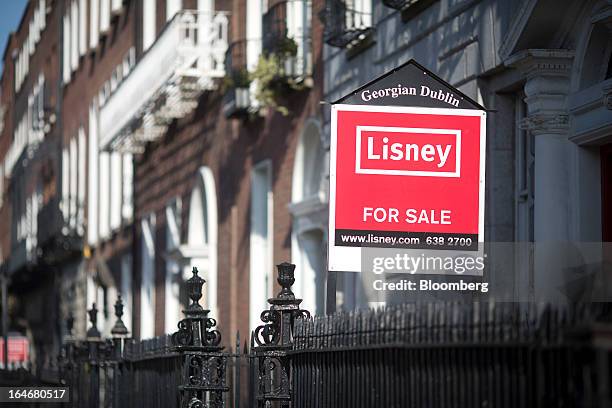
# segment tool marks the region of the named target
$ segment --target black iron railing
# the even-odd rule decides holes
[[[405,22],[419,13],[424,10],[437,1],[438,0],[382,0],[382,3],[386,6],[398,10],[402,11],[402,18]]]
[[[324,9],[318,14],[324,25],[324,41],[328,44],[335,47],[346,47],[365,39],[372,31],[371,14],[349,8],[346,4],[344,0],[326,0]]]
[[[68,197],[64,205],[76,206],[71,215],[74,219],[72,224],[64,218],[60,203],[60,197],[54,196],[46,203],[42,207],[39,211],[37,218],[37,236],[38,256],[44,264],[55,264],[71,257],[81,252],[83,247],[83,235],[79,232],[76,224],[78,216],[83,210],[76,197]]]
[[[250,347],[241,348],[238,335],[234,352],[225,351],[215,322],[199,304],[204,281],[196,275],[186,282],[191,302],[176,334],[143,341],[125,340],[126,328],[121,322],[121,307],[115,308],[118,319],[110,339],[103,339],[96,329],[96,305],[89,311],[91,327],[85,340],[69,338],[64,345],[61,364],[64,381],[70,386],[72,407],[211,407],[256,408],[423,407],[443,408],[452,407],[611,407],[612,329],[612,304],[576,305],[570,308],[511,303],[422,303],[312,317],[301,306],[291,289],[294,279],[294,264],[278,264],[278,283],[282,288],[276,297],[269,299],[270,308],[261,313],[262,324],[251,334]]]
[[[401,10],[406,7],[412,3],[414,3],[420,0],[382,0],[382,3],[386,6],[394,9]]]
[[[262,44],[264,52],[274,52],[279,49],[288,38],[287,17],[287,9],[288,1],[282,1],[273,5],[264,13],[262,23],[262,34],[263,32]]]

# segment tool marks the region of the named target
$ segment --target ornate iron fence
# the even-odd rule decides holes
[[[64,382],[71,387],[71,407],[179,407],[183,408],[220,407],[294,408],[309,407],[549,407],[612,407],[611,388],[612,308],[610,304],[577,305],[571,308],[537,307],[533,304],[485,303],[464,304],[450,303],[408,304],[380,309],[313,317],[303,309],[291,290],[294,279],[294,264],[278,264],[278,282],[282,289],[275,298],[269,299],[270,307],[261,314],[262,324],[251,333],[250,344],[241,345],[238,333],[233,351],[221,347],[221,333],[215,329],[216,322],[199,303],[204,282],[194,269],[193,277],[186,282],[190,303],[174,335],[139,341],[126,339],[127,331],[121,320],[122,310],[121,299],[116,306],[117,321],[110,339],[102,339],[97,329],[95,304],[89,312],[91,324],[86,340],[69,339],[64,345],[61,365]]]

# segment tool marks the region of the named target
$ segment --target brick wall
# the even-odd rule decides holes
[[[217,295],[219,310],[216,318],[227,342],[237,329],[248,334],[250,206],[250,179],[253,166],[264,159],[271,159],[273,186],[273,262],[277,263],[291,259],[291,218],[287,207],[291,200],[291,186],[295,152],[304,123],[308,118],[319,117],[322,74],[321,59],[321,26],[315,14],[312,19],[313,26],[314,80],[317,87],[290,95],[289,104],[290,114],[286,116],[270,111],[262,117],[251,120],[226,119],[221,109],[221,93],[217,91],[203,95],[196,110],[188,117],[175,121],[161,140],[148,146],[144,154],[136,159],[135,192],[135,220],[152,213],[156,213],[156,333],[161,334],[164,326],[163,315],[165,263],[160,255],[165,249],[165,207],[172,198],[181,197],[183,205],[181,236],[186,240],[189,221],[189,199],[198,177],[198,168],[208,166],[214,174],[218,209],[218,278]],[[236,40],[244,37],[246,2],[232,2],[230,35]],[[319,2],[314,2],[313,12],[320,8]],[[137,309],[135,327],[139,326]],[[136,305],[140,294],[135,293]],[[136,288],[141,283],[134,281]]]

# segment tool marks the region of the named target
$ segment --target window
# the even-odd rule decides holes
[[[90,22],[89,29],[90,48],[96,48],[98,44],[99,38],[99,0],[90,0]]]
[[[79,210],[77,216],[77,231],[79,235],[83,235],[84,221],[84,214],[83,210],[85,203],[85,193],[87,172],[86,169],[86,136],[83,127],[80,127],[78,131],[78,194],[77,201]]]
[[[62,196],[61,205],[63,218],[64,222],[68,222],[70,215],[70,202],[69,181],[70,165],[69,152],[68,148],[64,147],[62,151],[62,162],[61,166],[62,170],[61,179],[61,186]]]
[[[122,1],[124,0],[112,0],[111,8],[112,12],[117,12],[121,10],[122,6]]]
[[[0,209],[3,205],[4,195],[4,179],[5,175],[4,174],[4,168],[2,164],[0,164]]]
[[[218,234],[217,199],[214,176],[209,167],[201,167],[194,187],[191,194],[189,205],[189,221],[187,231],[187,245],[190,253],[184,255],[190,267],[198,267],[200,274],[207,282],[202,302],[205,307],[211,310],[211,315],[217,315],[217,240]]]
[[[76,229],[77,221],[77,214],[78,210],[77,203],[77,177],[78,173],[77,164],[77,139],[73,137],[70,141],[69,146],[70,151],[69,152],[70,159],[69,174],[70,172],[69,178],[70,194],[69,192],[70,212],[69,225],[71,229]]]
[[[526,113],[526,105],[521,94],[516,101],[515,107],[516,135],[515,154],[516,172],[515,176],[516,184],[515,188],[516,216],[515,237],[518,242],[534,242],[534,222],[533,224],[534,211],[534,137],[524,128],[523,123]]]
[[[251,179],[250,254],[250,262],[249,299],[250,329],[254,328],[260,323],[259,318],[261,311],[267,308],[267,299],[272,297],[273,255],[272,216],[273,203],[272,186],[272,170],[270,161],[266,160],[256,165],[253,169]]]
[[[116,230],[121,226],[122,206],[122,159],[121,154],[114,152],[110,154],[110,226],[111,230]]]
[[[324,175],[325,150],[321,142],[321,132],[319,123],[311,120],[305,126],[296,152],[292,183],[292,202],[289,208],[293,216],[291,253],[293,262],[301,272],[296,277],[295,291],[299,291],[303,300],[303,307],[317,314],[324,313],[325,297],[325,279],[326,275],[325,256],[327,220],[327,208],[321,188]]]
[[[156,1],[143,1],[143,28],[142,37],[143,51],[145,51],[152,45],[155,40],[156,36]]]
[[[171,20],[176,13],[182,9],[182,0],[167,0],[166,7],[166,21],[167,21]]]
[[[63,81],[65,85],[70,82],[71,75],[70,66],[70,35],[71,31],[70,26],[70,16],[66,14],[63,18],[63,42],[62,63]]]
[[[327,0],[323,11],[321,15],[324,22],[324,39],[327,44],[337,47],[351,47],[366,39],[372,28],[372,14],[371,0]]]
[[[79,0],[79,4],[78,8],[79,12],[79,53],[81,56],[85,54],[87,50],[87,30],[86,32],[87,26],[87,0]]]
[[[109,30],[110,26],[110,0],[100,0],[100,25],[99,30],[100,28],[100,33],[104,34]],[[148,3],[146,0],[144,3]]]
[[[181,283],[181,271],[180,266],[176,259],[167,256],[166,260],[165,281],[165,333],[172,333],[176,331],[176,323],[181,317],[180,287]],[[180,246],[180,236],[181,202],[178,197],[169,203],[166,208],[166,251],[171,252]]]
[[[132,154],[124,154],[122,157],[122,179],[123,183],[122,200],[122,204],[121,213],[123,221],[130,221],[132,218],[133,209],[132,198],[133,194],[132,190],[133,188],[133,171]]]
[[[88,166],[89,166],[88,175],[88,242],[92,245],[97,243],[98,237],[98,161],[99,157],[98,144],[98,111],[94,101],[91,105],[89,111],[89,143]]]
[[[76,0],[73,0],[72,2],[70,14],[71,27],[70,34],[71,35],[70,42],[70,63],[72,71],[74,71],[78,68],[79,56],[78,42],[79,38],[79,25],[78,8],[78,4]]]
[[[99,154],[99,237],[102,239],[106,239],[110,237],[110,186],[111,182],[110,175],[110,154],[102,150]]]
[[[282,57],[281,66],[284,76],[302,78],[309,74],[311,70],[310,29],[311,2],[306,0],[278,1],[264,13],[262,21],[262,40],[263,51],[267,53],[276,53],[277,56]],[[285,51],[288,41],[294,43],[297,48],[295,54],[288,55]]]
[[[129,332],[132,333],[132,255],[128,253],[121,258],[121,286],[120,291],[124,307],[124,314],[122,319]]]
[[[515,240],[517,241],[515,257],[515,266],[516,270],[528,275],[533,272],[533,250],[530,243],[534,241],[534,167],[535,139],[524,126],[527,110],[523,93],[516,96],[515,105],[515,177]]]
[[[155,216],[152,214],[143,219],[141,223],[142,236],[141,237],[141,258],[142,256],[141,269],[140,312],[140,339],[150,338],[155,335],[155,312],[154,308],[155,296],[155,286],[154,282],[155,276]]]
[[[251,73],[257,66],[261,51],[262,46],[260,41],[253,41],[253,40],[262,38],[262,20],[258,18],[250,18],[246,17],[246,32],[247,30],[246,38],[252,41],[247,41],[246,58],[246,67]],[[251,1],[246,4],[247,10],[247,16],[259,16],[263,14],[262,4],[258,1]]]

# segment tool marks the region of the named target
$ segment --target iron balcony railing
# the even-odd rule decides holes
[[[78,204],[76,197],[68,197],[63,205],[68,205],[75,206],[70,215],[70,220],[65,219],[61,208],[62,202],[59,197],[52,197],[49,201],[40,208],[37,217],[38,228],[37,229],[37,254],[42,263],[47,264],[55,264],[69,258],[73,255],[80,252],[83,246],[83,235],[77,226],[76,218],[78,213],[82,213],[83,209],[82,204]]]
[[[154,43],[139,60],[134,68],[100,109],[100,148],[121,151],[141,152],[147,142],[155,140],[165,133],[167,126],[173,119],[183,117],[191,112],[197,105],[198,99],[202,92],[215,89],[218,84],[215,80],[225,77],[224,57],[228,46],[228,15],[223,12],[206,13],[184,10],[179,12],[170,20]]]
[[[273,52],[287,37],[288,33],[287,28],[287,7],[288,1],[283,1],[278,3],[277,3],[270,7],[263,16],[262,26],[263,40],[263,49]]]
[[[348,8],[344,0],[327,0],[324,9],[319,13],[320,18],[324,24],[324,41],[329,45],[342,48],[346,47],[365,39],[372,30],[371,14]]]
[[[301,81],[310,75],[312,71],[312,58],[310,24],[308,20],[310,14],[311,2],[307,0],[290,0],[279,2],[271,6],[263,16],[262,25],[262,51],[264,55],[275,54],[280,60],[281,70],[284,76]],[[293,23],[289,24],[290,19]]]
[[[417,2],[414,0],[382,0],[382,3],[386,6],[395,9],[400,10],[412,3]]]
[[[386,6],[398,10],[402,11],[402,19],[405,21],[409,19],[424,10],[432,4],[438,0],[382,0],[382,3]]]

